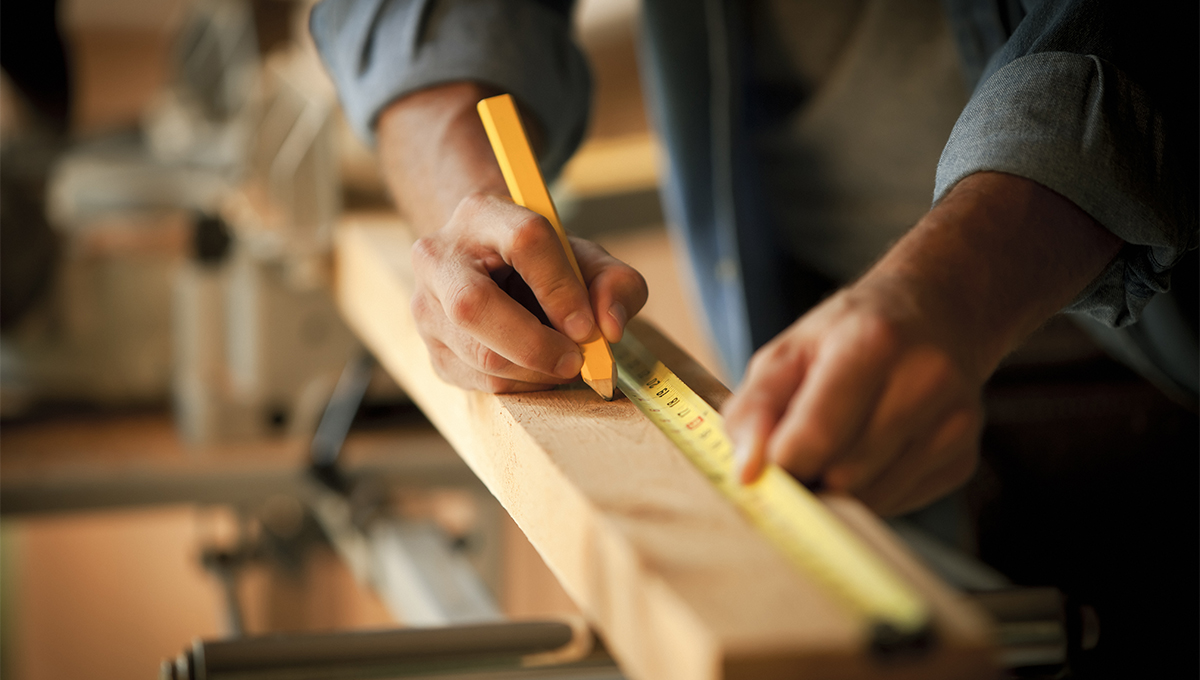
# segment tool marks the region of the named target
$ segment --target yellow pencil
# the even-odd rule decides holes
[[[584,282],[581,271],[546,186],[511,96],[506,94],[481,100],[477,107],[511,195],[514,202],[543,216],[554,228],[574,271],[580,282]],[[601,332],[597,321],[592,335],[580,345],[584,360],[581,372],[584,381],[605,400],[613,399],[616,380],[616,368],[611,348]]]

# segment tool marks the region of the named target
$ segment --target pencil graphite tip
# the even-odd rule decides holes
[[[602,378],[596,379],[585,379],[585,383],[597,393],[600,397],[606,401],[613,401],[615,393],[615,380]]]

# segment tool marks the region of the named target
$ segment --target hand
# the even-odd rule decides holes
[[[806,483],[822,483],[828,490],[851,493],[881,514],[894,514],[922,506],[955,488],[969,477],[977,464],[982,413],[980,394],[983,380],[967,367],[967,362],[946,348],[948,338],[937,336],[938,324],[900,287],[867,280],[834,296],[810,312],[760,350],[750,362],[745,379],[725,409],[728,426],[737,446],[744,482],[755,480],[770,459]]]
[[[414,244],[413,259],[416,281],[412,310],[437,372],[444,380],[462,387],[493,392],[529,391],[567,382],[577,375],[583,360],[576,342],[588,338],[595,323],[610,342],[620,339],[627,321],[642,308],[648,295],[642,276],[592,243],[572,238],[572,246],[587,286],[579,283],[551,226],[540,216],[510,202],[504,181],[476,109],[476,102],[498,92],[482,83],[457,82],[437,86],[402,97],[380,114],[377,132],[382,170],[400,212],[423,237]],[[537,120],[527,117],[524,122],[536,150],[541,132]]]
[[[1075,204],[1034,181],[1002,173],[980,172],[963,179],[858,282],[812,310],[754,356],[742,385],[724,409],[743,469],[743,480],[753,479],[769,459],[777,462],[803,482],[822,483],[832,490],[854,493],[879,513],[892,514],[921,507],[963,482],[975,467],[982,419],[981,388],[1003,357],[1096,278],[1124,245]]]
[[[411,308],[438,374],[446,381],[466,388],[495,392],[531,391],[567,382],[577,377],[583,360],[578,344],[590,336],[596,324],[611,343],[620,340],[627,320],[641,309],[647,298],[647,287],[641,275],[591,242],[572,238],[572,246],[587,286],[578,283],[555,232],[545,219],[499,195],[473,194],[462,200],[445,227],[417,241],[412,250],[416,285]]]

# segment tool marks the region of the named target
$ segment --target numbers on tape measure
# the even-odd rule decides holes
[[[816,498],[776,465],[768,465],[767,471],[754,485],[741,485],[734,470],[733,447],[721,416],[628,333],[623,340],[613,346],[621,391],[676,445],[693,464],[792,563],[823,582],[876,630],[879,626],[913,637],[927,632],[929,615],[926,605],[841,526]]]

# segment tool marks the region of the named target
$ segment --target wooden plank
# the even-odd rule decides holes
[[[794,570],[626,399],[605,403],[584,386],[532,394],[492,395],[451,387],[436,376],[409,312],[411,240],[401,227],[383,223],[346,223],[337,235],[337,298],[349,323],[504,506],[611,648],[626,673],[638,679],[796,678],[978,678],[992,673],[988,626],[981,615],[944,589],[890,538],[886,529],[852,500],[838,498],[832,506],[928,597],[936,613],[938,644],[928,655],[880,662],[867,656],[856,623],[815,584]],[[631,329],[702,396],[719,406],[729,391],[649,326],[633,324]]]

